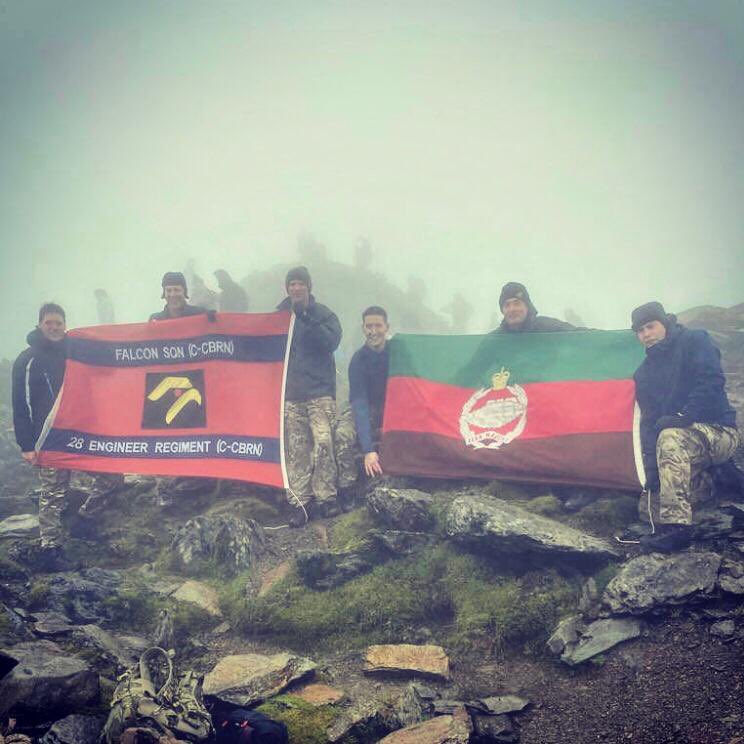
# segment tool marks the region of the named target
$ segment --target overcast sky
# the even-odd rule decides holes
[[[375,251],[375,265],[404,287],[409,273],[417,273],[429,284],[429,297],[439,310],[456,290],[470,294],[477,309],[477,330],[486,330],[504,281],[525,281],[540,312],[560,316],[568,305],[596,327],[626,327],[632,306],[658,298],[674,311],[700,304],[730,305],[744,301],[744,5],[736,0],[704,2],[568,2],[459,2],[310,1],[303,2],[0,0],[0,289],[3,305],[0,356],[16,356],[41,302],[52,298],[66,305],[70,327],[95,322],[94,288],[105,287],[113,297],[120,321],[139,321],[160,307],[160,276],[194,256],[205,275],[222,266],[238,277],[293,257],[298,233],[308,229],[327,245],[331,259],[350,260],[357,236],[367,235]]]

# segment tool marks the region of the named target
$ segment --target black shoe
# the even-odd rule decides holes
[[[655,534],[641,537],[640,540],[641,552],[646,553],[658,552],[663,553],[669,553],[681,550],[689,546],[692,540],[693,532],[693,528],[689,525],[672,524],[668,525],[660,525]]]
[[[341,511],[346,512],[353,510],[355,508],[359,490],[358,485],[354,483],[354,485],[338,489],[337,500],[340,507]]]
[[[616,535],[615,539],[620,543],[639,544],[641,538],[652,535],[650,524],[640,523],[632,523],[625,528],[622,533]]]
[[[330,518],[338,516],[342,511],[341,507],[337,498],[335,497],[332,497],[315,503],[311,515],[314,518]]]
[[[288,520],[289,527],[294,528],[300,528],[305,526],[309,520],[309,515],[307,511],[297,507],[293,511]],[[306,509],[309,509],[309,505],[306,505]]]

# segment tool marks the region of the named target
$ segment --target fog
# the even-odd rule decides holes
[[[43,300],[63,303],[71,327],[97,322],[93,289],[103,286],[114,300],[118,321],[140,321],[161,308],[160,279],[165,270],[182,269],[190,257],[214,288],[213,269],[226,268],[237,280],[253,271],[295,260],[298,234],[308,230],[326,245],[330,259],[351,263],[357,238],[364,235],[374,247],[373,268],[404,289],[409,273],[422,277],[428,288],[428,304],[438,312],[460,291],[476,307],[471,332],[488,331],[502,283],[524,281],[541,313],[561,317],[569,306],[593,327],[626,327],[633,306],[657,298],[673,311],[701,304],[730,305],[744,301],[744,213],[741,206],[744,178],[744,5],[733,2],[383,2],[74,1],[14,0],[0,6],[0,225],[2,325],[0,356],[16,356]]]

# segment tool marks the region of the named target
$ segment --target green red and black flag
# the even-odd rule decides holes
[[[486,336],[446,336],[399,334],[390,341],[390,366],[383,426],[381,457],[386,473],[449,478],[468,477],[584,485],[637,490],[645,479],[641,459],[633,373],[643,359],[643,350],[631,331],[581,331],[560,333],[490,334]]]

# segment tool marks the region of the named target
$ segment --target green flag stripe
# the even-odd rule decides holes
[[[457,336],[398,334],[391,340],[390,375],[423,378],[443,383],[472,388],[490,386],[492,374],[503,367],[510,372],[510,382],[518,384],[580,380],[600,381],[630,378],[643,359],[643,350],[632,331],[580,331],[573,332],[500,334]]]

